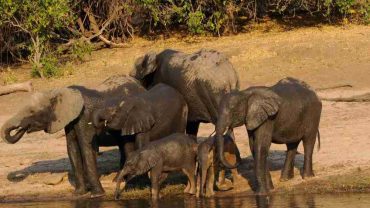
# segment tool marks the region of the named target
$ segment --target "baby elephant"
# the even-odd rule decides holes
[[[214,195],[214,190],[213,190],[215,178],[215,173],[221,169],[220,164],[218,159],[216,156],[215,141],[215,137],[213,136],[199,144],[198,149],[198,162],[199,166],[198,173],[198,182],[197,197],[203,196],[210,197]],[[230,164],[234,165],[239,164],[241,160],[239,151],[233,139],[227,133],[224,137],[224,152],[225,158]],[[221,170],[219,174],[219,184],[225,183],[225,170]],[[231,170],[233,178],[233,185],[235,188],[235,182],[239,175],[236,168]],[[204,188],[206,189],[204,193]]]
[[[140,149],[131,154],[117,177],[117,184],[115,194],[115,200],[119,199],[120,194],[129,180],[136,176],[141,175],[149,171],[150,171],[151,191],[152,199],[155,200],[159,198],[159,189],[161,182],[163,182],[167,175],[171,171],[181,170],[188,176],[188,183],[184,192],[186,193],[195,194],[196,190],[195,177],[197,145],[195,138],[181,133],[176,133],[161,139],[151,142]],[[121,191],[120,187],[121,181],[124,185]]]

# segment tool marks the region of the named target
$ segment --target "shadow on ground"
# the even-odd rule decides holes
[[[65,173],[70,172],[70,163],[68,157],[55,160],[48,160],[36,162],[26,168],[11,172],[7,176],[7,180],[14,182],[20,182],[27,179],[30,176],[45,173],[55,174],[56,173]],[[98,171],[102,176],[113,175],[119,170],[119,153],[117,149],[105,151],[98,157]],[[250,156],[242,159],[242,162],[238,169],[239,174],[247,180],[252,190],[256,190],[256,186],[255,175],[253,170],[254,164],[253,158]],[[269,160],[270,171],[275,171],[280,170],[283,168],[286,152],[278,150],[270,151]],[[168,178],[164,181],[163,185],[183,184],[187,184],[187,178],[179,172],[170,174]],[[128,184],[127,188],[141,188],[146,187],[151,184],[148,178],[146,175],[134,179]],[[301,170],[303,166],[303,154],[297,154],[295,160],[295,168]],[[74,178],[72,174],[68,174],[69,183],[74,186]],[[47,180],[47,176],[42,175],[34,180]],[[230,178],[231,174],[227,172],[227,177]]]

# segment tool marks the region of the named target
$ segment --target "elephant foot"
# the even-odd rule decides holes
[[[206,190],[206,195],[205,193],[204,197],[209,198],[214,196],[215,194],[213,190]]]
[[[294,176],[282,175],[279,180],[281,181],[279,182],[285,182],[294,178]]]
[[[303,174],[302,178],[305,179],[311,178],[315,176],[313,172],[311,171],[307,173],[303,173]]]
[[[96,191],[91,191],[90,199],[91,198],[99,198],[105,196],[105,191],[103,190],[100,190]]]
[[[280,179],[281,182],[284,182],[290,180],[294,178],[294,172],[289,172],[291,173],[282,173]]]
[[[73,196],[80,197],[81,197],[87,194],[88,192],[89,191],[85,188],[78,188],[73,192]]]
[[[196,190],[194,189],[189,189],[191,190],[187,193],[191,195],[195,195],[196,194]]]
[[[233,184],[230,180],[226,179],[224,182],[220,182],[216,184],[216,185],[218,189],[218,190],[222,191],[226,191],[232,189],[233,185]]]

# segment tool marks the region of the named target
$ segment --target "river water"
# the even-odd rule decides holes
[[[323,207],[328,208],[370,208],[370,194],[352,194],[323,194],[291,195],[273,195],[269,197],[265,197],[245,196],[241,195],[230,197],[220,197],[209,199],[197,199],[194,197],[174,197],[162,199],[155,203],[151,202],[148,200],[134,200],[112,201],[87,200],[65,201],[32,202],[16,203],[6,203],[0,204],[0,208],[10,207],[13,208],[27,207],[34,208],[54,207],[63,208],[116,208],[120,207],[135,208],[157,207],[160,208],[257,208],[273,207],[276,208],[319,208]]]

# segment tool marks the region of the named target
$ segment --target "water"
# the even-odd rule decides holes
[[[166,198],[158,201],[158,203],[152,203],[147,200],[108,201],[90,200],[64,201],[40,202],[8,203],[0,204],[0,208],[10,207],[15,208],[25,207],[40,208],[48,207],[69,208],[116,208],[120,207],[135,208],[157,207],[160,208],[224,208],[263,208],[267,207],[280,208],[319,208],[323,207],[328,208],[370,208],[370,194],[352,194],[331,194],[287,195],[275,195],[268,197],[245,196],[221,197],[209,199],[197,199],[194,197],[170,198]]]

